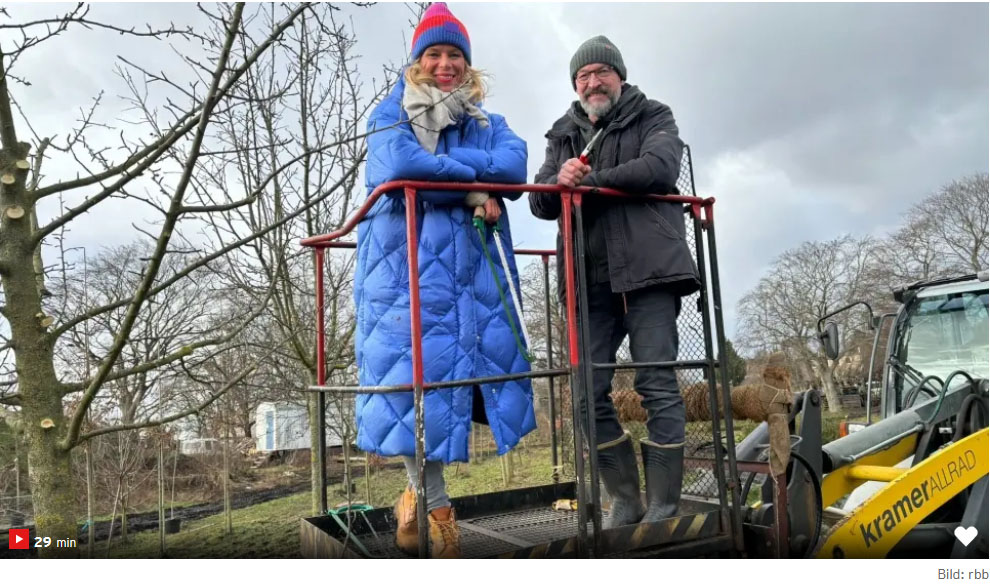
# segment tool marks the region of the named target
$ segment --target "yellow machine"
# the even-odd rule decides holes
[[[984,428],[940,450],[918,464],[906,470],[891,466],[857,463],[843,467],[828,475],[823,483],[823,492],[838,495],[851,486],[869,480],[887,482],[885,486],[835,526],[819,550],[818,557],[842,557],[871,558],[884,557],[914,528],[923,520],[933,514],[955,497],[981,480],[985,481],[988,471],[988,430]],[[885,459],[896,459],[899,450],[895,447],[876,456],[875,464]]]
[[[781,521],[775,506],[781,499],[779,481],[764,480],[759,499],[744,510],[745,543],[750,555],[815,556],[822,558],[988,558],[988,419],[988,387],[990,351],[987,346],[988,320],[987,272],[976,275],[915,284],[894,292],[901,310],[875,319],[868,303],[857,302],[832,312],[819,322],[819,336],[828,358],[838,358],[839,330],[832,317],[859,305],[867,307],[875,339],[868,372],[873,372],[883,323],[891,319],[880,392],[880,420],[873,420],[873,392],[867,392],[868,419],[853,432],[822,446],[821,395],[816,391],[798,394],[790,412],[791,450],[786,482],[786,533],[771,536],[787,542],[787,551],[761,549]],[[736,446],[738,461],[754,461],[765,458],[770,432],[763,424]],[[752,475],[744,482],[743,497],[747,502],[755,481]]]
[[[920,557],[925,558],[988,558],[988,409],[987,405],[990,356],[988,345],[988,295],[987,272],[976,275],[912,284],[894,292],[901,310],[876,318],[867,302],[852,303],[819,320],[819,337],[829,359],[838,357],[839,331],[832,317],[859,305],[867,307],[875,339],[868,372],[873,373],[884,320],[891,319],[880,393],[880,421],[873,421],[872,379],[867,381],[867,423],[852,433],[819,448],[814,439],[821,434],[816,401],[804,399],[800,437],[793,451],[807,461],[788,485],[792,552],[826,558]],[[824,527],[825,510],[838,520]],[[807,484],[818,488],[811,496]]]

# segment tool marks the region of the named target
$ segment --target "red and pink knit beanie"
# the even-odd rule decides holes
[[[440,44],[447,44],[455,46],[462,51],[467,62],[471,64],[470,38],[465,27],[450,11],[445,2],[437,2],[430,5],[415,30],[412,41],[412,60],[417,60],[429,46]]]

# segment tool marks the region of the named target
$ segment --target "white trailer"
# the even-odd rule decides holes
[[[288,450],[309,449],[311,445],[308,413],[305,405],[286,402],[262,402],[256,409],[255,439],[257,452],[266,452]],[[342,405],[331,402],[327,404],[327,447],[342,446],[346,428],[354,428],[353,411],[348,404]]]

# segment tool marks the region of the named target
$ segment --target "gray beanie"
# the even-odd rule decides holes
[[[609,65],[614,68],[622,80],[626,81],[626,69],[620,51],[606,36],[599,35],[586,41],[577,49],[570,62],[570,75],[572,86],[576,88],[576,77],[578,70],[589,64],[598,63]]]

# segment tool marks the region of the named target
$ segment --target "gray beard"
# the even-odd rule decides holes
[[[602,118],[606,116],[614,107],[618,101],[618,97],[614,97],[610,95],[604,94],[609,98],[607,102],[599,105],[595,105],[588,102],[585,98],[581,97],[579,101],[582,108],[589,117]]]

